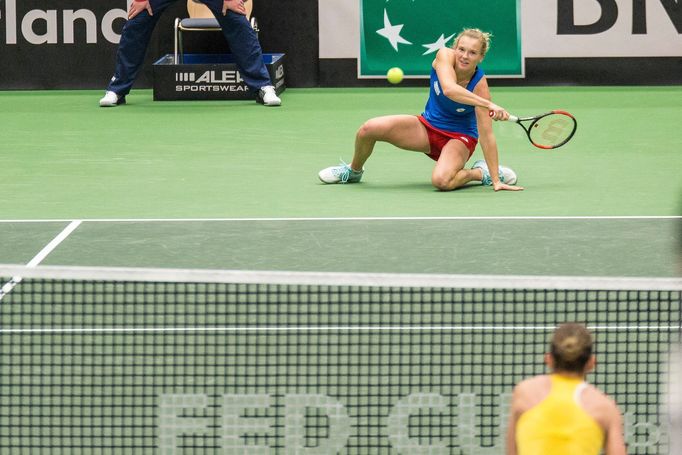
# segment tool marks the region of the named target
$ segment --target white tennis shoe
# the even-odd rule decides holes
[[[258,95],[258,100],[262,102],[266,106],[281,106],[281,99],[277,95],[274,86],[268,85],[270,86],[265,86],[260,88]]]
[[[349,165],[342,162],[342,164],[337,166],[333,166],[323,169],[318,174],[319,179],[326,184],[347,183],[356,183],[360,181],[364,172],[364,169],[358,172],[353,170]]]
[[[500,181],[507,184],[512,185],[516,184],[517,180],[517,176],[515,172],[510,168],[503,166],[499,166],[498,170]],[[478,160],[473,164],[472,169],[481,169],[483,177],[481,183],[488,186],[492,185],[492,181],[487,164],[484,160]]]
[[[112,107],[116,106],[120,104],[125,104],[125,97],[119,97],[115,92],[111,91],[106,91],[104,97],[100,99],[99,103],[100,107]]]

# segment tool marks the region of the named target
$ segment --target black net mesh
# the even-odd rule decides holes
[[[311,453],[374,454],[421,453],[501,453],[511,389],[520,379],[544,372],[542,358],[555,325],[567,321],[585,322],[595,334],[598,368],[587,379],[615,398],[624,413],[629,454],[654,454],[666,451],[667,437],[659,415],[665,357],[671,344],[679,341],[680,291],[610,290],[489,289],[290,285],[25,279],[5,293],[0,303],[0,453],[102,454],[145,453]]]

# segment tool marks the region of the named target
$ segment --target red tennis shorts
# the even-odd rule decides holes
[[[426,128],[431,152],[426,155],[436,161],[439,159],[442,149],[450,140],[455,139],[463,143],[469,151],[469,159],[473,153],[479,140],[468,135],[440,130],[430,125],[426,119],[421,114],[417,117]]]

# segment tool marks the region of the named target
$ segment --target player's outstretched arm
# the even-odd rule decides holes
[[[606,455],[626,455],[627,452],[624,440],[622,416],[615,402],[611,401],[611,404],[608,417],[608,425],[606,429],[606,438],[604,450]]]
[[[498,169],[499,163],[499,156],[497,143],[493,131],[491,118],[486,108],[476,108],[477,123],[479,134],[479,139],[488,168],[492,182],[493,188],[496,191],[504,190],[511,191],[519,191],[524,189],[523,187],[504,183],[500,180]],[[479,83],[475,89],[479,97],[485,99],[490,97],[489,91],[485,77]]]

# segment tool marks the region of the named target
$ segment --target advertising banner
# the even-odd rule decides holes
[[[109,2],[86,0],[0,0],[0,58],[4,65],[0,73],[0,88],[54,88],[79,85],[104,87],[111,76],[116,48],[120,37],[120,32],[127,17],[126,0],[118,0]]]
[[[99,88],[103,90],[113,73],[116,53],[122,29],[127,19],[127,0],[0,0],[0,60],[3,64],[0,70],[0,89]],[[172,48],[172,24],[178,13],[186,12],[186,3],[179,0],[162,15],[147,52],[147,61],[151,62]],[[147,63],[137,81],[143,84],[150,79],[151,65]],[[158,38],[161,32],[169,36],[171,40],[164,40],[162,44]]]
[[[493,34],[492,46],[482,65],[487,75],[516,77],[523,76],[523,65],[520,20],[520,0],[488,0],[484,1],[458,0],[360,0],[360,53],[358,74],[360,78],[384,77],[388,69],[396,66],[402,68],[407,77],[428,77],[435,54],[442,47],[451,46],[454,38],[463,28],[477,28]]]
[[[175,100],[245,100],[255,98],[243,79],[232,54],[185,54],[183,59],[177,65],[173,54],[168,54],[154,63],[154,100],[160,101]],[[278,95],[285,90],[284,68],[284,54],[263,54],[263,60]]]
[[[524,56],[529,57],[557,58],[564,57],[669,57],[682,56],[682,2],[673,0],[589,0],[524,0],[522,8],[523,24]]]

